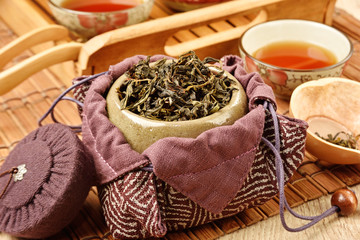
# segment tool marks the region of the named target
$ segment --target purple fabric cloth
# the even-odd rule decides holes
[[[276,108],[276,103],[274,94],[270,86],[266,85],[258,73],[253,73],[247,74],[243,67],[243,63],[242,59],[237,56],[233,55],[227,55],[229,56],[224,56],[221,60],[224,62],[223,69],[229,72],[235,76],[244,88],[249,99],[249,109],[251,110],[257,107],[257,102],[260,100],[265,100],[271,102]]]
[[[248,96],[250,112],[238,120],[232,125],[219,127],[206,131],[194,139],[172,137],[161,139],[152,145],[141,154],[131,149],[120,130],[109,121],[106,111],[106,101],[103,95],[110,86],[113,80],[115,80],[140,59],[145,59],[145,56],[136,56],[127,59],[116,65],[110,67],[109,74],[95,79],[86,95],[83,112],[83,141],[95,159],[98,184],[105,184],[130,171],[148,164],[152,163],[157,177],[166,182],[202,207],[214,213],[220,213],[241,188],[254,160],[256,148],[259,144],[263,131],[265,115],[263,107],[256,104],[260,100],[266,100],[275,103],[274,96],[271,88],[264,83],[258,74],[246,74],[243,68],[242,61],[238,56],[226,56],[222,59],[223,63],[223,68],[233,74],[243,86]],[[158,55],[151,58],[151,61],[155,61],[165,56]]]
[[[12,179],[3,196],[0,200],[0,230],[7,233],[17,236],[29,238],[44,238],[52,235],[58,232],[73,220],[78,213],[88,194],[90,188],[94,182],[94,167],[91,158],[86,155],[83,145],[76,135],[66,126],[59,124],[52,124],[41,127],[35,130],[18,143],[14,149],[6,159],[0,170],[0,174],[14,167],[24,164],[27,171],[23,174],[23,179],[16,181]],[[9,178],[9,174],[0,178],[0,186],[4,187]]]
[[[145,156],[140,154],[132,149],[119,129],[109,121],[106,109],[106,101],[103,95],[111,85],[113,81],[119,77],[128,69],[141,60],[146,58],[146,56],[136,56],[127,59],[115,65],[110,67],[108,74],[100,76],[92,82],[90,88],[86,94],[82,116],[82,122],[83,142],[88,148],[93,157],[97,175],[97,180],[99,185],[104,184],[113,180],[119,176],[134,169],[150,163],[150,162]],[[151,58],[152,62],[165,57],[159,55]]]

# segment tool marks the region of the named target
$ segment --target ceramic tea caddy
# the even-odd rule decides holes
[[[243,88],[236,78],[226,71],[223,73],[232,80],[232,85],[237,89],[232,92],[232,96],[231,99],[227,105],[218,111],[212,114],[195,120],[179,121],[165,121],[149,119],[138,115],[128,110],[121,109],[120,104],[120,100],[116,91],[127,79],[125,73],[114,82],[109,91],[106,99],[107,103],[107,109],[110,121],[121,130],[131,147],[138,152],[141,153],[153,143],[162,138],[169,137],[175,137],[196,138],[203,132],[212,128],[219,126],[232,124],[247,113],[247,97]],[[215,73],[222,71],[219,67],[211,66],[208,68]],[[171,63],[171,60],[166,61]],[[154,64],[155,63],[151,63],[150,66]]]

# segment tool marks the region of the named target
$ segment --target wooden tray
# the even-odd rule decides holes
[[[69,77],[78,76],[75,72],[71,73],[66,66],[74,67],[73,62],[69,62],[64,65],[57,66],[57,70],[52,68],[41,71],[32,76],[8,93],[0,97],[0,164],[6,157],[20,139],[37,127],[37,121],[49,107],[54,99],[63,91],[66,86],[56,71],[65,70],[69,71]],[[286,194],[291,206],[306,206],[302,210],[314,209],[314,214],[318,214],[320,209],[328,207],[330,193],[345,186],[353,186],[359,193],[360,187],[360,166],[354,166],[328,165],[315,159],[308,154],[303,163],[286,188]],[[167,234],[164,239],[204,240],[221,238],[222,239],[239,239],[238,235],[246,237],[242,239],[263,239],[271,233],[266,231],[272,228],[274,236],[285,236],[276,232],[283,232],[277,216],[279,209],[278,201],[276,197],[259,207],[249,209],[235,216],[183,231]],[[68,227],[50,239],[84,239],[92,235],[95,240],[107,234],[108,229],[104,221],[96,190],[95,188],[90,191],[87,199],[80,213]],[[309,230],[301,233],[301,235],[287,235],[283,239],[296,236],[305,239],[332,239],[340,237],[347,239],[358,239],[360,231],[357,227],[358,222],[354,221],[354,225],[345,226],[352,219],[359,220],[359,213],[353,217],[347,218],[332,219]],[[360,82],[360,23],[345,13],[336,11],[332,25],[345,32],[352,37],[355,48],[355,52],[345,69],[344,75]],[[80,123],[76,107],[67,102],[58,105],[56,109],[57,119],[63,123],[75,125]],[[0,47],[15,39],[13,27],[0,21]],[[6,4],[32,4],[39,7],[34,1],[26,1],[0,0],[1,18]],[[288,109],[288,103],[277,99],[279,113],[286,114]],[[22,54],[7,66],[7,68],[32,55],[31,51]],[[306,203],[316,203],[318,199],[324,199],[324,207],[313,204],[309,207]],[[46,46],[41,45],[35,52],[54,47],[53,42]],[[0,232],[0,239],[16,239]],[[245,231],[251,229],[260,229],[258,234],[254,236],[254,231]],[[51,123],[51,119],[46,119],[44,123]],[[110,235],[104,239],[112,239]],[[28,23],[23,20],[24,26]],[[65,42],[71,41],[69,37]],[[275,219],[278,224],[273,224]],[[263,222],[267,228],[263,228]],[[244,235],[238,234],[244,231]],[[66,73],[62,72],[63,77]]]
[[[331,25],[335,2],[335,0],[235,0],[200,9],[182,13],[175,13],[163,5],[161,0],[157,0],[152,12],[149,21],[122,28],[105,33],[91,39],[83,44],[72,41],[67,34],[55,39],[39,37],[39,33],[31,35],[33,41],[26,47],[32,47],[40,43],[51,40],[62,40],[70,43],[54,47],[57,43],[50,43],[50,50],[43,46],[39,49],[32,49],[36,52],[48,49],[40,55],[21,63],[15,68],[0,73],[0,83],[3,87],[2,91],[13,88],[19,82],[35,73],[56,63],[72,60],[76,62],[76,72],[74,76],[74,67],[69,70],[69,64],[65,67],[51,70],[64,81],[66,85],[70,85],[70,80],[76,75],[93,74],[107,70],[109,66],[118,62],[127,57],[139,54],[149,55],[158,54],[164,54],[175,57],[190,50],[195,50],[197,55],[201,58],[208,56],[218,58],[227,54],[238,54],[238,39],[245,30],[255,24],[276,19],[289,18],[307,19]],[[0,15],[13,31],[22,36],[6,50],[9,56],[14,57],[15,53],[14,49],[20,50],[19,46],[26,46],[29,36],[24,34],[32,30],[40,31],[54,23],[46,2],[42,0],[24,1],[0,0]],[[0,66],[5,64],[9,57],[0,61]],[[10,79],[17,79],[16,83]],[[47,36],[54,36],[52,33]]]

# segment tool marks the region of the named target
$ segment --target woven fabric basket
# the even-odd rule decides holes
[[[110,67],[109,71],[76,88],[74,94],[78,100],[84,102],[81,115],[83,122],[83,141],[87,150],[94,158],[99,194],[106,221],[114,237],[118,239],[133,239],[164,236],[168,231],[175,231],[199,225],[236,214],[247,208],[263,204],[278,193],[274,152],[260,139],[264,138],[275,145],[274,124],[278,124],[280,140],[280,155],[283,160],[285,182],[287,182],[303,159],[307,124],[303,121],[278,115],[275,122],[266,106],[270,104],[276,108],[274,96],[270,87],[266,85],[256,73],[247,74],[243,69],[242,60],[236,56],[225,56],[221,59],[223,69],[234,75],[246,90],[249,112],[232,125],[219,127],[206,131],[195,139],[170,137],[159,140],[140,154],[133,150],[119,129],[110,122],[107,115],[105,95],[112,83],[128,69],[146,56],[134,56]],[[151,61],[155,61],[166,56],[152,56]],[[84,76],[73,80],[77,83],[87,77]],[[153,166],[151,171],[143,169],[149,165]]]

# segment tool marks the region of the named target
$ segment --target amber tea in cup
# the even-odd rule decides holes
[[[333,53],[326,49],[320,46],[311,43],[299,41],[279,41],[267,45],[257,50],[253,55],[257,59],[263,62],[277,66],[285,68],[296,69],[315,69],[327,67],[332,65],[336,63],[337,59]]]
[[[48,0],[49,7],[58,23],[68,28],[79,41],[86,41],[95,36],[115,29],[139,23],[148,19],[153,6],[154,0]]]
[[[118,1],[108,0],[96,0],[92,1],[86,0],[66,0],[61,3],[61,7],[77,11],[90,12],[105,12],[118,11],[128,9],[134,7],[139,4],[134,0],[122,0]]]
[[[245,70],[249,72],[256,72],[260,74],[265,83],[271,86],[276,96],[285,100],[289,100],[294,89],[303,83],[321,78],[330,77],[338,77],[342,74],[345,64],[351,56],[353,51],[352,43],[348,37],[338,30],[325,24],[307,20],[291,19],[282,19],[280,20],[268,21],[254,26],[245,31],[239,41],[239,50],[244,63]],[[270,60],[275,62],[268,63]]]

